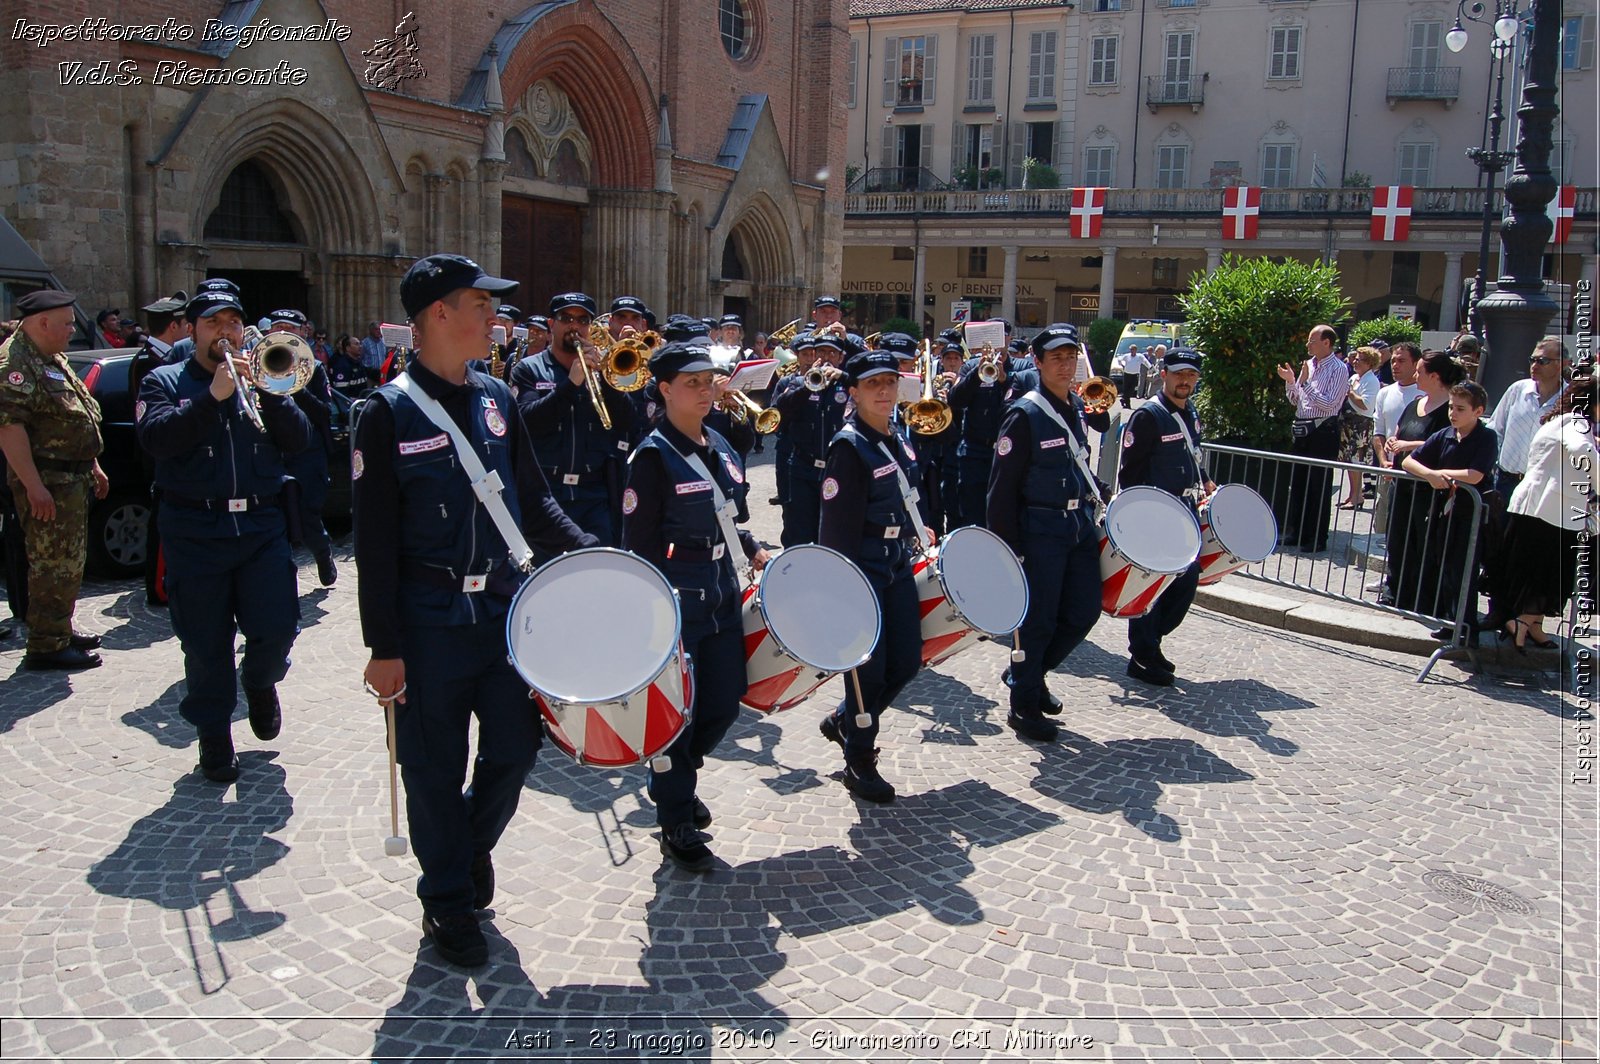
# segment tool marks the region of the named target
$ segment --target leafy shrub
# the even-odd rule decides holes
[[[1422,340],[1422,330],[1420,325],[1414,321],[1396,317],[1381,317],[1358,323],[1348,331],[1348,349],[1353,350],[1357,347],[1369,344],[1376,339],[1381,339],[1392,345],[1402,341],[1409,341],[1420,345]]]
[[[1110,373],[1110,364],[1125,323],[1113,318],[1099,318],[1088,326],[1086,338],[1092,353],[1091,365],[1094,373],[1103,375]]]

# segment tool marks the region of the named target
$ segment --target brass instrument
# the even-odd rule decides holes
[[[934,395],[934,381],[933,360],[930,343],[924,339],[923,353],[919,361],[922,365],[924,384],[923,396],[918,400],[907,404],[903,412],[903,420],[915,432],[922,435],[935,435],[949,428],[953,420],[953,412],[948,403]]]
[[[503,379],[505,364],[503,354],[506,343],[504,326],[495,326],[493,332],[499,338],[490,340],[487,368],[489,375],[497,379]]]
[[[600,374],[608,385],[621,392],[632,392],[644,388],[652,378],[647,364],[652,351],[662,338],[653,330],[613,340],[608,327],[609,313],[595,320],[590,327],[590,341],[606,355],[605,360],[600,369]]]
[[[768,334],[769,344],[774,347],[788,347],[793,341],[805,323],[805,318],[796,318],[778,329]]]
[[[994,349],[988,345],[984,345],[979,354],[980,361],[977,371],[980,380],[985,383],[992,383],[998,379],[1000,374],[1000,367]]]
[[[246,330],[246,342],[255,337],[260,338],[249,351],[249,385],[269,395],[284,396],[293,395],[307,385],[315,372],[316,358],[310,346],[300,335],[284,330],[271,332],[262,337],[253,327]]]
[[[609,432],[612,428],[612,420],[602,394],[599,375],[591,371],[580,344],[577,357],[585,389],[588,393],[595,412],[603,428]],[[603,337],[609,347],[610,337],[602,319],[596,319],[589,327],[589,342],[598,346],[597,335]]]
[[[878,350],[882,339],[883,334],[881,330],[869,334],[863,338],[863,342],[867,350]]]
[[[265,427],[259,407],[259,398],[254,388],[238,371],[232,359],[240,353],[227,338],[222,338],[218,342],[222,352],[222,363],[232,380],[235,388],[234,394],[242,414],[249,419],[258,431],[265,432]],[[254,332],[253,326],[249,331]]]
[[[757,433],[765,435],[776,431],[781,421],[781,413],[775,409],[761,407],[742,391],[728,388],[718,399],[718,405],[727,412],[732,419],[743,424],[754,418],[754,428]]]
[[[1078,389],[1078,393],[1088,413],[1105,413],[1118,401],[1118,390],[1109,377],[1096,375],[1083,382]]]
[[[828,367],[824,364],[817,364],[807,371],[804,376],[804,385],[809,391],[819,392],[826,388],[830,382],[829,375],[824,372]]]

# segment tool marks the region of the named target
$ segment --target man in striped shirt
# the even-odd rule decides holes
[[[1296,407],[1291,454],[1304,458],[1336,459],[1339,446],[1339,416],[1349,390],[1349,370],[1337,354],[1338,335],[1330,325],[1320,324],[1311,329],[1306,342],[1308,357],[1297,372],[1287,363],[1278,365],[1277,373],[1286,384],[1286,396]],[[1291,469],[1289,508],[1281,543],[1310,553],[1327,550],[1332,484],[1332,469],[1296,464]]]

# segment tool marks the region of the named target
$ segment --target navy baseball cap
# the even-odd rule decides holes
[[[1049,326],[1035,335],[1032,341],[1032,351],[1037,356],[1063,346],[1070,345],[1081,349],[1082,345],[1076,327],[1067,323],[1057,323]]]
[[[574,291],[555,295],[550,301],[548,312],[549,317],[554,320],[561,310],[575,308],[583,310],[593,317],[598,314],[597,305],[594,299],[586,293]]]
[[[896,353],[906,357],[915,357],[918,352],[918,342],[908,334],[898,332],[884,333],[879,342],[879,349],[885,351]]]
[[[845,363],[844,370],[851,384],[856,384],[870,377],[888,373],[899,375],[899,359],[892,351],[883,350],[865,352],[855,355]]]
[[[731,313],[722,315],[718,322],[719,327],[736,326],[742,329],[744,324],[740,316]]]
[[[665,322],[660,331],[662,336],[669,344],[703,340],[709,338],[709,330],[703,322],[698,319],[675,313]]]
[[[707,346],[699,341],[678,341],[666,343],[653,353],[649,361],[649,368],[653,377],[670,381],[681,373],[691,373],[716,369]]]
[[[185,307],[185,317],[191,322],[209,317],[223,310],[233,310],[243,317],[244,309],[237,295],[225,289],[217,288],[209,290],[201,290]]]
[[[41,289],[29,293],[18,299],[15,304],[19,319],[38,313],[70,305],[76,301],[75,295],[64,291]]]
[[[522,318],[522,313],[520,309],[508,303],[504,303],[497,307],[496,316],[506,318],[514,322]]]
[[[490,276],[475,262],[462,256],[450,254],[436,254],[419,259],[411,266],[400,285],[401,302],[408,316],[414,319],[426,307],[460,289],[479,289],[498,294],[514,290],[519,284],[515,281]]]
[[[961,332],[956,328],[952,327],[942,331],[937,335],[937,340],[949,346],[959,345],[961,342]]]
[[[636,296],[626,295],[617,297],[612,301],[609,309],[611,313],[622,312],[632,312],[648,318],[652,315],[647,305]]]
[[[216,291],[223,291],[230,292],[237,297],[242,293],[237,284],[226,278],[219,277],[208,279],[199,283],[197,287],[197,292]]]
[[[1202,353],[1196,349],[1184,347],[1176,347],[1166,352],[1163,359],[1163,369],[1177,369],[1186,368],[1198,371],[1201,369]]]
[[[813,304],[814,309],[825,307],[832,307],[842,309],[842,305],[838,297],[827,295],[816,297]]]
[[[268,316],[271,322],[285,322],[297,326],[302,327],[308,324],[308,319],[301,311],[290,309],[279,309],[271,312]]]
[[[525,320],[524,325],[530,328],[538,328],[548,332],[551,328],[548,319],[542,315],[532,315]]]

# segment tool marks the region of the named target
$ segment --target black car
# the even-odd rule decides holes
[[[150,481],[145,472],[133,424],[133,397],[130,393],[130,370],[137,348],[68,353],[69,362],[101,406],[104,448],[99,460],[111,486],[107,498],[93,503],[88,518],[88,571],[106,577],[127,577],[141,573],[146,551],[146,525],[150,503]],[[352,403],[347,397],[335,392],[330,411],[335,447],[329,458],[330,484],[323,516],[331,531],[339,532],[349,527],[351,503],[349,445]]]

